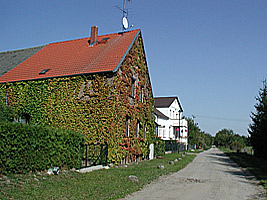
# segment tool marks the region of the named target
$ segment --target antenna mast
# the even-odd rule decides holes
[[[124,15],[125,13],[125,0],[123,0],[123,18],[126,16]]]
[[[128,18],[127,20],[128,14],[128,9],[127,11],[125,10],[126,4],[126,0],[123,0],[123,8],[121,9],[120,7],[116,6],[118,9],[122,11],[122,28],[123,30],[121,31],[124,31],[128,29],[129,27]],[[131,1],[129,0],[128,0],[129,2]],[[132,24],[131,28],[133,26]]]

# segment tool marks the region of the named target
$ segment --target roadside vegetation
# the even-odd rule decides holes
[[[232,150],[239,151],[246,146],[250,145],[249,144],[249,140],[247,137],[238,135],[239,134],[235,134],[233,130],[229,129],[223,129],[219,131],[218,131],[215,136],[214,139],[214,144],[218,147],[228,148]]]
[[[196,145],[196,148],[205,149],[209,149],[211,146],[213,142],[213,138],[210,134],[206,133],[200,129],[197,123],[195,123],[194,118],[186,118],[186,119],[188,123],[189,141],[189,145]]]
[[[121,198],[133,192],[141,189],[145,185],[158,178],[163,175],[178,171],[183,168],[194,159],[195,155],[185,154],[184,158],[182,154],[172,153],[174,154],[167,154],[161,157],[161,159],[157,159],[135,163],[125,166],[113,167],[109,169],[104,169],[82,174],[77,172],[67,171],[63,171],[58,175],[48,175],[45,172],[9,175],[4,176],[0,174],[0,199],[98,199],[96,200],[105,199],[116,199]],[[128,180],[129,175],[134,175],[138,177],[138,182],[132,182]],[[182,159],[175,163],[170,165],[170,161],[174,161],[178,157]],[[164,169],[159,169],[160,164],[164,166]]]
[[[267,164],[267,160],[250,155],[246,153],[242,153],[233,151],[226,148],[219,148],[225,153],[234,161],[239,164],[242,168],[246,168],[247,169],[256,176],[256,177],[265,188],[267,192],[267,167],[266,169]]]

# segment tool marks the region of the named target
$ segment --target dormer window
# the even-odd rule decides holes
[[[42,70],[39,74],[39,75],[44,74],[50,70],[51,69],[46,69]]]

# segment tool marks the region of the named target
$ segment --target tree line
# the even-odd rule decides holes
[[[232,129],[223,129],[219,131],[218,131],[215,136],[214,139],[214,144],[218,147],[222,147],[229,148],[233,150],[240,150],[246,146],[249,145],[249,140],[247,137],[238,135],[237,133],[236,135]]]
[[[210,134],[206,133],[199,128],[197,122],[196,124],[193,118],[186,118],[186,119],[188,123],[188,130],[189,134],[188,135],[189,145],[196,145],[198,149],[199,147],[205,149],[211,147],[211,146],[213,142],[213,138]]]

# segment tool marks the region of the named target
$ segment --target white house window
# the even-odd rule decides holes
[[[164,135],[162,134],[162,130],[163,129],[159,128],[159,136],[160,136]]]
[[[166,138],[166,131],[167,130],[163,129],[163,138]]]

